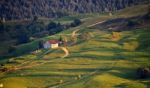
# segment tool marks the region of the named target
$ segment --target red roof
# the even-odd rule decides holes
[[[60,42],[57,40],[49,40],[48,42],[51,44],[56,44]]]

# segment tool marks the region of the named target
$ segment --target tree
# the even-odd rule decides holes
[[[0,33],[3,33],[5,31],[4,28],[4,23],[0,22]]]
[[[142,79],[149,78],[150,76],[150,67],[146,67],[142,68],[138,68],[137,71],[137,76]]]
[[[49,34],[55,34],[62,31],[64,29],[63,25],[59,24],[61,23],[50,22],[48,25],[47,29],[49,32]]]
[[[19,36],[18,39],[18,43],[20,44],[29,42],[29,36],[26,35],[28,34],[23,34]]]
[[[57,24],[54,22],[50,22],[48,25],[47,30],[49,30],[55,28],[56,28]]]
[[[148,8],[148,12],[144,15],[144,19],[150,19],[150,8]],[[149,4],[149,6],[150,6],[150,5]]]
[[[71,23],[71,27],[75,27],[81,24],[82,23],[80,19],[76,19],[72,22],[74,23]]]
[[[43,41],[39,41],[38,45],[39,43],[39,49],[43,48],[44,46],[43,45]]]
[[[20,44],[29,42],[30,39],[28,34],[30,34],[28,32],[23,25],[20,25],[18,29],[16,30],[18,30],[17,33],[18,33],[17,38],[17,43]]]
[[[38,18],[39,17],[35,16],[34,15],[33,22],[37,22]]]
[[[63,41],[63,39],[60,35],[59,41]]]
[[[138,24],[136,21],[128,20],[127,25],[127,26],[132,27]]]
[[[10,46],[8,50],[8,53],[13,53],[16,49],[16,47],[14,46]]]

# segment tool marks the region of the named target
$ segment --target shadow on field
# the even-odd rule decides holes
[[[73,54],[75,55],[71,55],[68,57],[65,58],[75,58],[73,57],[80,58],[88,59],[97,60],[111,60],[116,61],[114,60],[125,59],[123,57],[115,55],[113,56],[106,56],[96,55],[88,54],[90,55],[85,55]]]
[[[62,71],[73,72],[95,72],[93,71],[97,70],[105,72],[103,71],[109,71],[111,69],[107,68],[109,69],[105,68],[81,68],[77,69],[65,69]]]
[[[111,74],[118,77],[130,80],[135,80],[137,78],[136,74],[136,70],[135,69],[125,68],[121,67],[117,67],[112,69],[118,71],[116,72],[108,72]]]

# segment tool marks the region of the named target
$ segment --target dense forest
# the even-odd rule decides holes
[[[79,13],[83,13],[104,12],[113,11],[118,10],[123,8],[141,3],[145,3],[149,0],[0,0],[0,17],[1,19],[4,18],[7,20],[22,19],[30,19],[34,17],[34,16],[43,17],[50,17],[48,18],[55,17],[60,17],[65,16],[70,14]]]

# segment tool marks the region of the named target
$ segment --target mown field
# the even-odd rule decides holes
[[[86,22],[81,25],[77,27],[62,32],[53,36],[48,37],[43,39],[59,38],[60,34],[64,34],[63,36],[69,41],[71,41],[71,36],[72,32],[78,29],[77,33],[81,35],[76,36],[77,41],[73,44],[66,46],[69,52],[69,56],[62,58],[64,52],[58,49],[52,50],[40,50],[40,52],[36,54],[27,53],[21,56],[10,58],[7,64],[5,64],[5,67],[14,67],[12,66],[22,67],[29,66],[29,67],[22,69],[17,70],[6,73],[0,73],[0,86],[1,84],[5,87],[2,88],[150,88],[150,79],[138,79],[136,72],[137,68],[146,66],[150,66],[150,36],[149,38],[150,32],[149,28],[135,29],[137,30],[119,32],[115,35],[111,32],[106,31],[102,31],[98,29],[88,28],[89,25],[108,19],[117,18],[117,16],[115,15],[111,17],[104,15],[99,16],[91,17],[86,16],[89,19],[83,20]],[[38,40],[27,44],[19,46],[16,52],[21,53],[25,49],[30,49],[36,46]],[[62,18],[57,21],[67,20],[67,18]],[[111,36],[117,36],[114,38]],[[1,60],[1,63],[5,61]],[[119,14],[118,16],[123,17]],[[69,34],[71,35],[64,35]]]

